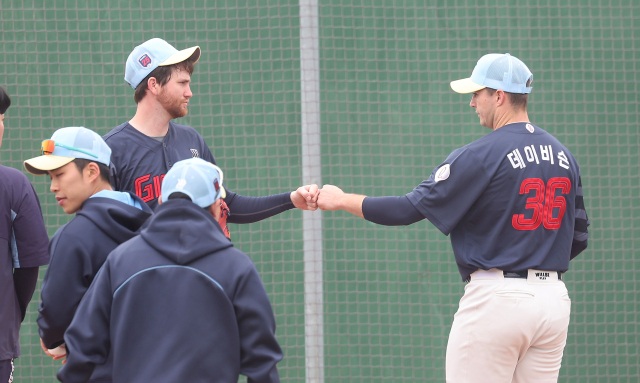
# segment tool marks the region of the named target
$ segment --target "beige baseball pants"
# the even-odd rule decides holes
[[[557,273],[529,270],[528,278],[504,278],[501,270],[494,269],[487,271],[480,270],[472,274],[471,281],[467,284],[450,332],[446,355],[446,383],[556,383],[567,338],[571,304],[565,284],[558,280]]]

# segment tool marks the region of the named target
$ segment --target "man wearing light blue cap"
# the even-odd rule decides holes
[[[51,182],[50,190],[65,213],[77,215],[56,232],[49,245],[50,263],[42,284],[38,323],[42,346],[46,354],[58,360],[66,356],[64,334],[71,322],[79,303],[108,255],[115,247],[136,235],[139,229],[151,214],[150,208],[138,197],[129,193],[112,191],[109,170],[111,150],[98,134],[83,127],[69,127],[56,130],[51,138],[42,142],[41,156],[24,161],[25,168],[34,175],[49,175]],[[107,363],[94,371],[89,382],[111,382],[111,364]]]
[[[68,362],[57,375],[62,382],[85,382],[94,369],[106,361],[110,352],[114,355],[113,366],[113,381],[133,383],[162,382],[237,382],[240,374],[245,375],[249,383],[275,383],[280,381],[276,365],[282,358],[282,352],[275,337],[275,318],[265,290],[252,261],[226,238],[219,223],[221,201],[224,195],[222,170],[203,159],[194,158],[177,162],[167,174],[162,183],[161,204],[140,235],[125,243],[112,252],[78,308],[78,312],[64,337],[69,353]]]
[[[193,94],[189,86],[195,63],[200,59],[201,49],[196,46],[179,51],[161,38],[153,38],[136,47],[128,57],[126,63],[125,80],[134,90],[134,100],[137,105],[136,114],[131,120],[120,125],[103,137],[113,151],[112,157],[114,178],[112,182],[115,190],[134,192],[153,209],[157,206],[162,179],[176,162],[190,158],[201,158],[213,164],[217,164],[211,151],[199,133],[191,127],[176,123],[172,120],[187,115],[189,102]],[[293,191],[262,197],[243,196],[228,190],[221,203],[223,212],[220,222],[226,236],[230,237],[226,222],[242,224],[256,222],[294,208],[316,211],[317,185],[306,185]]]
[[[368,197],[345,193],[335,186],[325,185],[319,194],[318,205],[323,210],[344,210],[381,225],[408,225],[426,218],[444,234],[449,235],[460,274],[468,284],[452,325],[446,354],[446,381],[452,383],[553,382],[557,380],[569,326],[570,300],[561,276],[568,270],[570,261],[587,247],[589,221],[584,206],[579,166],[569,150],[550,134],[530,122],[527,113],[528,94],[532,91],[533,74],[522,61],[508,54],[487,54],[479,60],[470,78],[451,82],[451,88],[458,93],[473,93],[470,105],[476,111],[481,125],[493,130],[489,134],[453,152],[431,175],[411,192],[401,197]]]

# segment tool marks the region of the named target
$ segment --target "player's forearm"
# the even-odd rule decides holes
[[[284,193],[261,197],[250,197],[244,196],[231,192],[227,191],[228,195],[225,199],[231,213],[228,219],[229,223],[243,224],[257,222],[275,215],[295,207],[291,201],[290,193]]]
[[[588,239],[584,239],[583,241],[577,241],[575,240],[573,241],[570,255],[570,259],[573,259],[586,249],[588,245]]]
[[[52,349],[64,343],[64,335],[66,331],[71,323],[80,301],[83,298],[86,288],[73,288],[71,283],[66,285],[62,282],[58,280],[52,280],[46,281],[46,276],[41,293],[41,301],[38,310],[39,314],[36,321],[39,328],[39,334],[44,343],[47,348]],[[73,279],[67,277],[68,282]]]
[[[364,199],[367,197],[363,195],[345,193],[338,201],[338,209],[346,211],[361,218],[364,218],[363,209],[362,207]]]

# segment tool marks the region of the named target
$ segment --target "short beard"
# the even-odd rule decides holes
[[[171,117],[173,119],[183,117],[188,114],[188,109],[181,107],[182,103],[178,104],[172,103],[170,99],[166,96],[164,92],[159,95],[158,100],[159,102]]]

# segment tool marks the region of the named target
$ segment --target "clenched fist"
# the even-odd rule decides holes
[[[343,198],[345,194],[341,189],[333,185],[324,185],[320,192],[317,203],[319,208],[322,210],[338,210],[342,209],[341,203]]]

